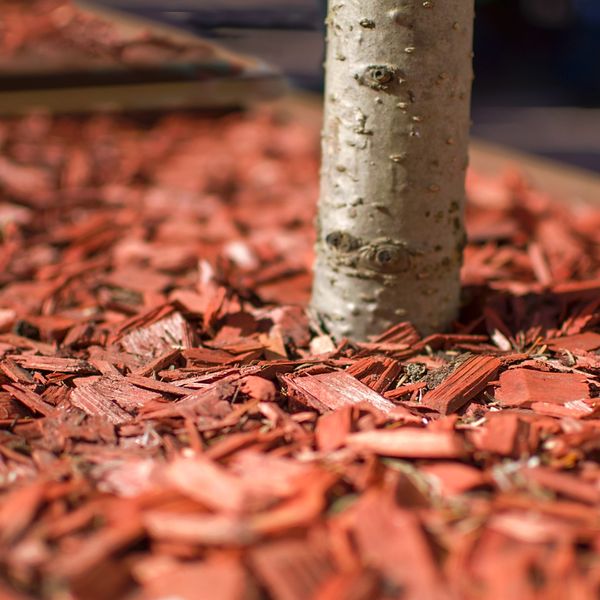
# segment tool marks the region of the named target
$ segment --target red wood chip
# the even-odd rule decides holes
[[[23,355],[14,355],[9,358],[22,367],[29,370],[34,370],[74,374],[91,374],[97,372],[95,368],[86,361],[77,359],[63,358],[45,356]]]
[[[414,397],[414,394],[419,392],[427,388],[427,382],[418,382],[416,383],[403,385],[396,388],[392,390],[389,390],[383,395],[390,400],[398,400],[405,397],[409,396]]]
[[[326,452],[338,449],[344,445],[347,437],[351,430],[352,410],[352,406],[347,406],[325,414],[319,417],[316,428],[316,437],[317,445],[319,449]]]
[[[176,598],[182,600],[244,600],[255,597],[256,590],[249,579],[245,570],[240,561],[233,557],[223,556],[218,556],[205,561],[182,562],[174,562],[166,565],[157,572],[154,570],[153,576],[145,583],[143,598],[147,600],[156,600],[170,598]]]
[[[494,357],[486,356],[476,356],[469,359],[462,364],[435,389],[425,394],[422,399],[423,405],[438,411],[442,414],[450,414],[458,411],[485,389],[489,383],[495,379],[501,365],[500,360]]]
[[[373,338],[372,341],[377,344],[379,343],[394,344],[406,344],[407,347],[414,345],[421,340],[421,337],[413,325],[408,322],[402,322],[392,327],[382,334]]]
[[[320,412],[325,412],[338,409],[348,405],[361,404],[369,405],[385,413],[389,412],[394,409],[394,404],[369,388],[347,373],[339,371],[319,375],[295,376],[283,376],[282,378],[286,385],[288,395],[298,402],[316,409]]]
[[[590,392],[586,377],[582,375],[573,373],[552,373],[519,368],[521,369],[511,369],[501,374],[500,379],[500,386],[496,391],[495,396],[498,402],[505,406],[528,406],[535,402],[543,402],[559,404],[589,398]]]
[[[283,336],[291,341],[299,347],[305,347],[310,343],[309,323],[305,312],[301,307],[291,306],[288,307],[284,306],[271,311],[270,317],[273,321],[280,329]]]
[[[164,511],[149,511],[145,513],[144,522],[146,530],[151,537],[160,540],[165,540],[208,546],[246,546],[256,541],[257,537],[253,532],[247,521],[235,516],[218,514],[169,512]]]
[[[174,417],[194,418],[198,416],[214,417],[214,425],[220,419],[230,414],[231,410],[229,401],[236,393],[237,387],[232,383],[239,378],[234,376],[213,383],[174,402],[148,402],[141,412],[145,419],[151,419]]]
[[[121,518],[103,529],[98,535],[88,538],[73,548],[70,552],[66,552],[52,563],[55,575],[72,581],[76,588],[83,584],[84,590],[86,586],[86,576],[101,573],[106,570],[109,574],[112,568],[120,568],[110,559],[115,556],[138,543],[143,537],[143,531],[141,524],[137,521],[135,513],[130,513],[126,519]],[[109,577],[108,581],[99,581],[97,592],[106,586],[102,593],[106,595],[110,594],[113,581]],[[118,578],[116,583],[118,588]]]
[[[402,428],[395,430],[379,430],[356,433],[348,435],[346,441],[349,447],[364,452],[371,452],[385,456],[408,458],[459,458],[465,455],[465,447],[460,437],[451,431],[431,431],[414,428]]]
[[[333,571],[333,566],[328,556],[327,549],[317,540],[313,542],[301,540],[286,540],[259,546],[251,552],[251,565],[260,580],[268,590],[272,597],[284,600],[302,600],[313,597],[319,588]]]
[[[18,383],[31,384],[35,383],[35,381],[29,372],[16,364],[13,360],[8,358],[0,363],[0,368],[5,375],[11,380]]]
[[[575,352],[579,350],[588,351],[596,350],[600,348],[600,333],[590,332],[586,332],[586,333],[559,338],[548,341],[548,346],[554,350],[567,350]]]
[[[154,359],[159,354],[172,351],[176,348],[191,348],[193,344],[193,333],[187,322],[179,312],[173,314],[142,328],[130,332],[121,339],[120,343],[126,351],[143,357],[147,359]]]
[[[124,378],[102,377],[95,377],[76,380],[76,388],[72,391],[70,402],[91,416],[104,416],[113,423],[118,424],[132,419],[131,413],[149,403],[158,397],[156,393],[140,389],[129,383]]]
[[[394,383],[402,371],[402,367],[398,361],[390,358],[380,357],[375,358],[365,358],[354,363],[346,372],[352,375],[378,393],[382,394],[388,390]]]
[[[136,371],[136,375],[146,377],[165,369],[175,363],[180,355],[180,350],[178,349],[169,350],[152,360]]]
[[[596,506],[600,505],[600,486],[597,480],[593,482],[584,482],[575,475],[567,473],[559,472],[546,468],[539,467],[537,468],[526,469],[522,471],[523,475],[530,481],[542,487],[550,490],[568,498]]]
[[[463,464],[455,462],[439,462],[423,467],[422,471],[433,479],[435,487],[438,487],[442,494],[450,496],[457,495],[481,486],[486,483],[486,477],[479,469]]]
[[[264,402],[271,402],[275,400],[277,394],[277,390],[274,384],[270,381],[260,377],[250,376],[242,379],[240,390],[252,398]]]
[[[512,456],[517,458],[530,450],[528,442],[529,425],[515,413],[490,413],[482,426],[473,431],[469,438],[474,445],[479,450],[503,456]]]
[[[237,358],[232,354],[225,351],[206,348],[193,348],[183,352],[184,358],[194,364],[217,365],[223,365],[236,362]]]
[[[166,477],[170,484],[187,496],[217,511],[242,512],[245,508],[248,497],[242,481],[212,461],[205,458],[198,457],[194,459],[180,459],[172,463],[166,472]]]
[[[403,589],[405,597],[416,600],[420,598],[445,598],[444,586],[435,566],[432,550],[416,515],[395,505],[390,498],[376,492],[370,492],[363,497],[355,512],[352,526],[360,553],[365,562],[383,573],[388,581],[399,589]]]
[[[378,574],[373,571],[365,570],[346,571],[348,570],[333,575],[325,581],[314,596],[315,600],[337,600],[341,598],[353,598],[357,600],[367,600],[381,596],[382,589],[382,583]]]
[[[31,523],[44,500],[45,493],[47,489],[47,485],[44,481],[39,481],[24,487],[18,488],[3,496],[3,501],[0,507],[0,540],[4,545],[19,538]]]
[[[177,396],[186,396],[189,394],[189,390],[167,383],[146,377],[144,377],[137,375],[128,375],[127,382],[141,388],[159,393],[162,393]]]
[[[34,413],[40,414],[47,417],[54,415],[56,411],[53,407],[44,402],[43,398],[25,386],[23,385],[16,384],[14,385],[6,385],[2,388],[22,404],[28,408]]]
[[[597,416],[600,411],[600,403],[596,402],[580,400],[568,402],[563,405],[559,405],[549,402],[533,402],[530,408],[537,414],[552,416],[559,418],[568,417],[579,419]]]

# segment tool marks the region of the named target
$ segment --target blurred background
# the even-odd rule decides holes
[[[477,0],[475,59],[476,78],[473,104],[474,136],[600,172],[600,0]],[[205,37],[215,38],[235,51],[253,54],[280,68],[300,87],[312,90],[322,89],[323,23],[326,0],[93,0],[97,4],[179,26]]]

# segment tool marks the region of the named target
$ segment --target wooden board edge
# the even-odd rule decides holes
[[[25,114],[34,110],[58,114],[83,113],[106,110],[123,111],[135,111],[139,110],[162,111],[181,109],[210,109],[247,107],[267,99],[279,97],[286,92],[287,87],[285,82],[279,78],[266,76],[261,78],[224,78],[208,80],[203,82],[182,82],[70,88],[55,90],[18,91],[0,93],[0,116],[16,116]]]

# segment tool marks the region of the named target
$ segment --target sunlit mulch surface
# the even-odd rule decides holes
[[[600,468],[600,354],[600,209],[563,209],[510,173],[494,182],[471,176],[464,312],[453,333],[423,338],[406,322],[367,344],[334,343],[303,310],[309,292],[314,201],[317,195],[317,132],[264,113],[250,117],[178,115],[132,119],[102,116],[85,119],[32,117],[0,124],[0,223],[2,227],[0,311],[0,556],[4,598],[241,600],[508,599],[590,600],[600,593]]]

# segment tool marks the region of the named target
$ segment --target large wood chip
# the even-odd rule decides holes
[[[303,600],[314,597],[315,593],[333,571],[333,566],[323,542],[319,540],[312,541],[299,539],[278,541],[259,546],[250,554],[251,566],[259,579],[268,590],[273,598],[284,600]]]
[[[486,418],[486,422],[472,432],[470,436],[470,440],[478,450],[498,455],[517,458],[536,449],[529,447],[529,436],[530,428],[528,423],[515,412],[499,412],[489,414]]]
[[[345,406],[362,404],[370,406],[384,413],[388,413],[394,409],[395,405],[385,398],[347,373],[339,371],[317,375],[283,376],[282,378],[286,385],[288,395],[298,402],[315,409],[322,413],[341,408]]]
[[[23,368],[30,370],[36,370],[48,372],[76,374],[92,374],[97,372],[96,368],[86,361],[78,359],[30,355],[13,355],[8,357]]]
[[[600,349],[600,333],[590,332],[562,337],[550,340],[548,342],[549,347],[555,350],[566,350],[574,352],[581,351],[590,351]]]
[[[404,596],[409,599],[433,598],[443,600],[449,598],[435,564],[432,549],[416,515],[395,505],[391,499],[375,491],[371,491],[362,498],[353,516],[352,529],[355,535],[357,545],[363,561],[383,573],[388,581],[404,591]]]
[[[231,407],[229,401],[236,393],[239,387],[235,385],[239,379],[239,375],[233,375],[207,385],[198,391],[187,393],[184,397],[173,402],[149,402],[147,406],[142,409],[142,413],[145,419],[154,418],[183,417],[192,419],[198,416],[211,417],[218,421],[231,413]]]
[[[383,394],[393,385],[402,371],[402,367],[399,361],[390,358],[382,357],[365,358],[355,363],[346,371],[378,393]]]
[[[253,600],[258,597],[258,593],[251,581],[241,561],[235,557],[227,556],[221,557],[217,556],[203,561],[179,562],[169,562],[160,569],[160,575],[156,573],[156,568],[152,568],[149,577],[144,586],[143,598],[147,600],[156,600],[170,598],[176,598],[180,600]]]
[[[132,420],[132,413],[159,397],[156,393],[141,389],[129,383],[124,378],[104,377],[77,379],[76,386],[71,395],[70,402],[91,416],[104,417],[114,424],[118,424]]]
[[[121,346],[128,352],[141,356],[148,360],[153,359],[160,355],[174,350],[192,348],[194,341],[194,335],[188,323],[180,313],[176,312],[143,328],[135,329],[124,336],[120,341]]]
[[[6,385],[2,387],[6,391],[19,402],[25,406],[35,414],[40,414],[46,417],[52,416],[56,414],[55,408],[47,404],[40,395],[23,385],[17,384],[12,385]]]
[[[323,451],[332,451],[344,446],[348,434],[350,433],[352,424],[352,406],[346,406],[323,415],[318,418],[316,429],[316,440],[318,448]]]
[[[148,511],[144,517],[144,524],[147,532],[152,538],[207,546],[246,546],[256,541],[257,537],[253,532],[247,521],[233,515],[202,513],[186,513],[162,511]]]
[[[474,356],[463,363],[437,387],[424,395],[422,399],[423,405],[438,411],[442,414],[449,414],[459,411],[485,389],[489,383],[495,379],[502,363],[499,359],[489,356]]]
[[[564,472],[559,472],[550,468],[538,467],[537,468],[523,469],[522,474],[528,481],[543,488],[550,490],[567,498],[586,503],[598,507],[600,504],[600,488],[597,481],[585,481],[572,474]]]
[[[247,491],[241,480],[214,462],[206,458],[200,457],[193,459],[178,459],[169,466],[165,475],[170,484],[187,496],[214,510],[238,513],[244,511],[248,498]]]
[[[580,374],[572,373],[553,373],[521,368],[507,370],[500,375],[500,385],[495,394],[496,400],[505,406],[529,406],[534,403],[541,402],[560,404],[589,398],[590,392],[586,377]]]
[[[395,430],[375,430],[351,434],[346,437],[346,444],[351,448],[363,452],[369,452],[386,456],[404,458],[459,458],[464,456],[466,452],[465,444],[457,434],[449,431],[432,431],[414,428],[403,428]]]

